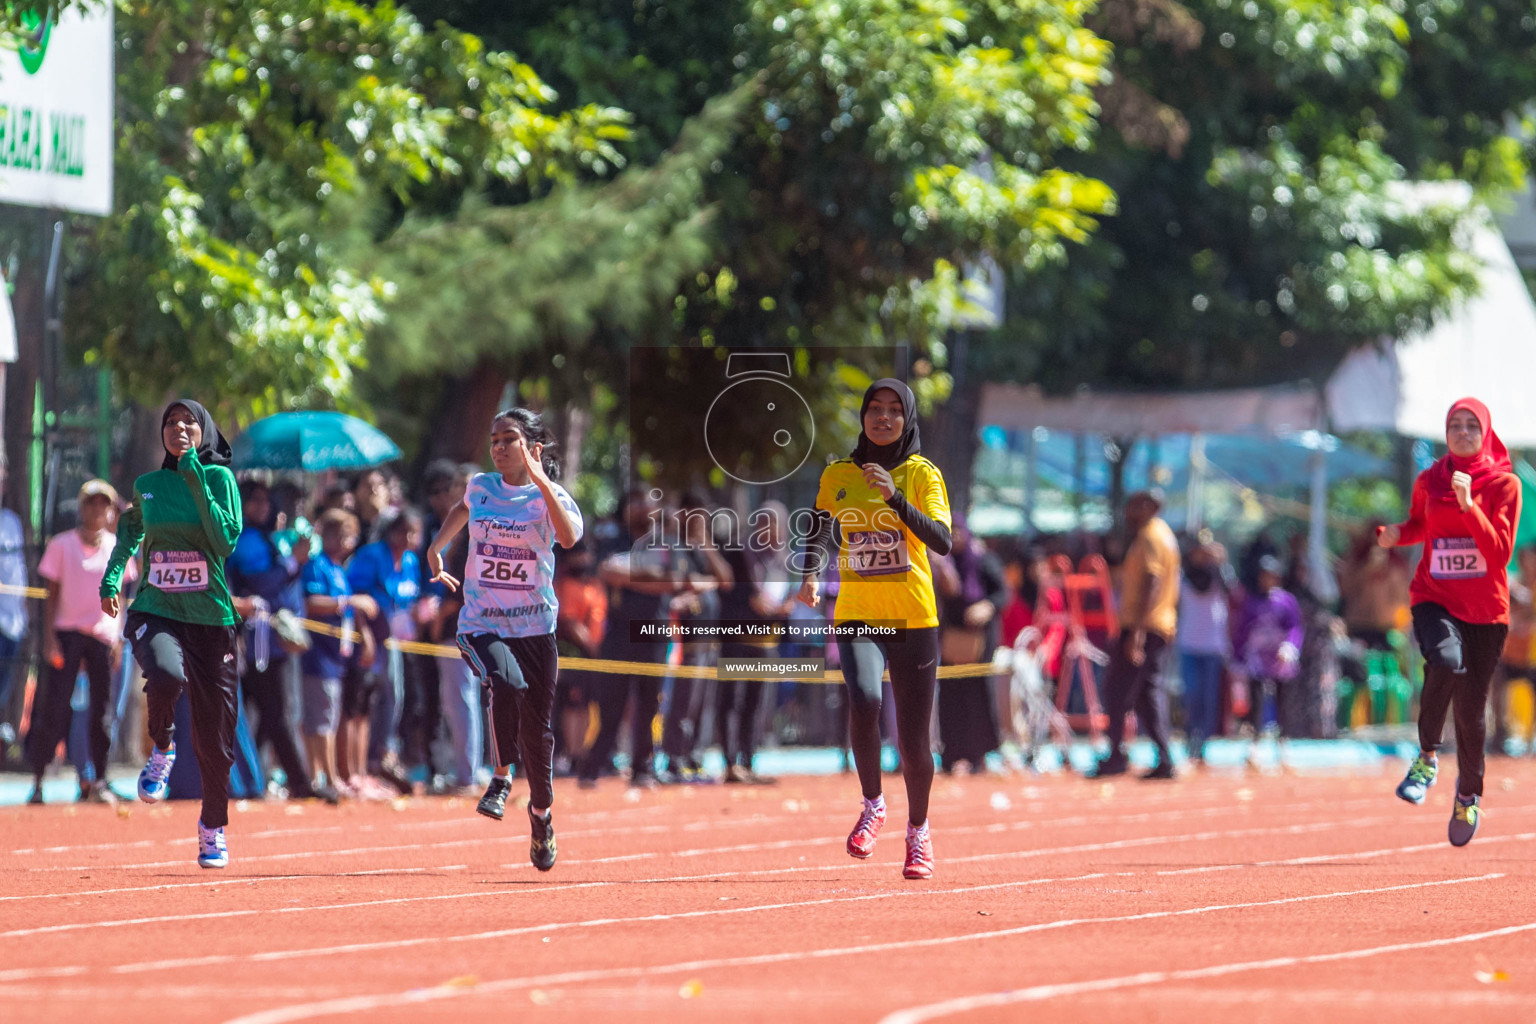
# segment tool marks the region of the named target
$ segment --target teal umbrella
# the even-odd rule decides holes
[[[388,436],[363,420],[338,412],[292,412],[276,414],[254,422],[234,443],[234,465],[242,469],[302,470],[308,472],[370,467],[398,459],[402,452]]]

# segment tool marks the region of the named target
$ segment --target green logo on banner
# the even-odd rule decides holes
[[[22,36],[18,55],[27,74],[36,74],[44,60],[52,28],[52,18],[40,14],[34,9],[22,13],[20,17]]]

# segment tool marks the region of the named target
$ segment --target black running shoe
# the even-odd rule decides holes
[[[1124,755],[1112,754],[1098,760],[1094,774],[1089,778],[1105,778],[1127,774],[1130,765]]]
[[[530,808],[529,815],[531,827],[530,859],[534,866],[543,873],[551,870],[555,864],[557,856],[557,845],[552,820],[552,809],[542,817],[536,816]]]
[[[506,802],[511,789],[510,779],[498,776],[493,776],[487,789],[477,805],[477,813],[499,821],[504,818]]]

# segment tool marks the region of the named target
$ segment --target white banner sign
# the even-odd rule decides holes
[[[84,12],[71,8],[57,21],[27,21],[29,30],[0,49],[0,202],[105,215],[111,212],[114,135],[114,42],[112,5],[106,2]]]

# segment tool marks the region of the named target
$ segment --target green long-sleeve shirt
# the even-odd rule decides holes
[[[126,563],[142,545],[144,554],[140,589],[130,609],[184,622],[208,625],[233,625],[239,621],[225,578],[225,558],[233,551],[242,528],[242,508],[234,475],[224,466],[204,466],[193,451],[182,455],[176,470],[163,469],[142,475],[134,483],[133,503],[119,524],[117,541],[99,591],[103,599],[117,595]]]

